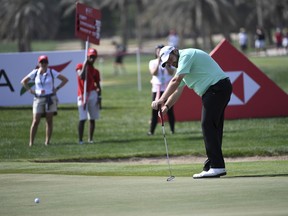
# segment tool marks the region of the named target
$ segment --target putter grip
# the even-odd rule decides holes
[[[164,122],[163,115],[161,110],[161,106],[158,107],[158,112],[160,113],[160,117],[162,126],[164,126]]]

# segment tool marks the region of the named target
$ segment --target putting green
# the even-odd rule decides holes
[[[107,177],[87,176],[23,174],[0,174],[0,215],[15,215],[28,216],[39,215],[43,216],[48,215],[61,216],[65,215],[74,216],[84,215],[119,216],[163,216],[171,215],[175,216],[188,215],[227,215],[231,216],[236,215],[287,215],[288,177],[248,177],[194,180],[190,177],[176,177],[175,181],[171,182],[166,182],[166,177]],[[33,203],[36,197],[40,198],[40,204]]]

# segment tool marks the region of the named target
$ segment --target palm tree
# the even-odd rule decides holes
[[[167,35],[170,29],[175,29],[179,35],[180,39],[180,47],[183,41],[182,39],[185,34],[189,34],[188,29],[190,30],[192,25],[192,11],[194,7],[194,1],[184,0],[180,0],[176,1],[172,0],[159,0],[155,1],[151,5],[151,1],[147,0],[143,2],[146,8],[146,10],[143,15],[143,20],[144,24],[148,24],[149,32],[150,36]]]
[[[115,12],[118,12],[120,21],[120,28],[119,28],[123,46],[126,47],[127,47],[129,35],[129,6],[132,6],[130,5],[136,2],[132,0],[98,0],[100,8],[107,7],[108,7]]]
[[[228,31],[236,22],[236,17],[232,14],[235,10],[230,0],[193,0],[195,1],[187,0],[158,0],[151,4],[148,0],[144,2],[148,5],[146,12],[146,19],[151,25],[156,34],[166,32],[171,28],[175,28],[181,38],[185,35],[194,35],[194,40],[196,43],[199,36],[203,39],[203,49],[209,49],[213,46],[211,38],[212,33],[221,29],[228,29],[223,33],[227,38],[229,36]],[[214,27],[218,25],[218,29]],[[225,28],[220,27],[225,25]],[[151,20],[148,20],[149,16]]]
[[[19,52],[27,51],[31,51],[31,43],[32,39],[43,39],[52,38],[57,32],[59,23],[58,18],[58,7],[55,7],[56,0],[47,1],[43,0],[0,0],[1,7],[0,18],[1,21],[0,26],[0,38],[4,39],[13,40],[17,40],[18,48]]]

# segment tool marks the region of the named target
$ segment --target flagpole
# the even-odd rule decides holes
[[[86,108],[87,92],[87,66],[85,69],[85,75],[84,86],[83,101],[84,111]],[[85,63],[87,60],[88,51],[89,45],[89,36],[87,36],[87,39],[85,45]]]

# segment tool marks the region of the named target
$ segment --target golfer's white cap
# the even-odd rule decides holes
[[[161,62],[162,67],[165,67],[165,65],[169,58],[170,53],[176,48],[172,46],[164,46],[160,51],[159,56],[160,54]]]

